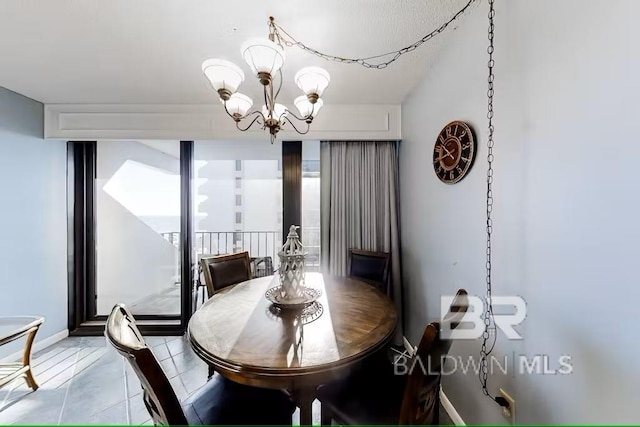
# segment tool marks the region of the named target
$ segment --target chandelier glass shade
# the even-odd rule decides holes
[[[232,94],[226,102],[226,108],[229,113],[234,117],[244,117],[249,111],[253,105],[253,101],[247,96],[243,94],[237,92]]]
[[[230,93],[229,95],[236,91],[245,78],[244,72],[236,65],[228,61],[220,59],[207,59],[202,65],[203,72],[209,80],[213,88],[218,92],[222,91]]]
[[[282,84],[282,71],[285,61],[285,53],[279,38],[275,41],[273,29],[273,18],[271,18],[269,39],[256,38],[245,41],[242,45],[240,51],[242,57],[263,88],[264,103],[261,109],[251,111],[254,102],[247,95],[236,92],[245,78],[244,71],[230,61],[215,58],[203,61],[202,70],[213,88],[218,94],[227,114],[234,120],[239,130],[246,131],[256,123],[269,130],[272,144],[279,130],[287,123],[299,134],[307,134],[313,120],[323,105],[321,97],[330,82],[330,74],[320,67],[305,67],[295,74],[294,81],[304,94],[293,101],[299,116],[277,101]],[[306,128],[298,128],[293,120],[305,124]],[[249,123],[245,126],[240,126],[244,121]]]
[[[317,94],[318,97],[322,96],[324,91],[330,83],[330,77],[327,71],[319,67],[305,67],[296,73],[294,80],[299,88],[308,96],[312,94]]]
[[[305,95],[297,97],[294,101],[294,104],[298,110],[301,116],[304,117],[310,116],[315,117],[323,105],[323,100],[319,98],[314,105],[308,99]]]
[[[255,38],[245,41],[241,47],[241,53],[244,60],[249,66],[254,74],[265,73],[272,75],[278,72],[284,64],[285,56],[284,50],[273,41],[266,39]]]

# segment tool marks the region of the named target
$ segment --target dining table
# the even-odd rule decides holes
[[[397,321],[395,306],[389,297],[370,284],[354,278],[309,272],[305,276],[305,287],[316,289],[320,295],[315,301],[302,307],[292,308],[273,304],[264,295],[279,285],[279,275],[253,279],[223,289],[215,293],[190,319],[188,327],[189,342],[195,353],[219,374],[230,380],[247,385],[286,391],[300,409],[300,425],[312,425],[312,404],[319,386],[345,378],[363,360],[385,346],[393,336]]]

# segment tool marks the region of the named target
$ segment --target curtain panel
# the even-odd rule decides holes
[[[398,141],[322,141],[321,146],[321,264],[323,272],[338,275],[348,275],[348,249],[353,248],[390,253],[390,280],[387,293],[395,302],[398,315],[398,327],[394,343],[401,346],[403,329],[402,320],[402,287],[400,258],[399,203]]]

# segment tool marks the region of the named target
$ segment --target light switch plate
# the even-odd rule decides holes
[[[508,420],[511,425],[515,424],[515,412],[516,408],[515,401],[507,392],[500,388],[500,394],[508,403],[510,407],[501,407],[502,413],[504,417]]]

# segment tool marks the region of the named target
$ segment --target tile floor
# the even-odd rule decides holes
[[[120,355],[106,343],[104,337],[70,337],[33,355],[34,372],[40,387],[35,393],[27,387],[23,379],[19,379],[0,389],[0,425],[7,424],[151,424],[151,420],[143,402],[140,384],[132,369]],[[207,366],[192,351],[185,337],[145,337],[167,374],[179,399],[183,400],[207,381]],[[319,406],[314,404],[314,421],[319,424]],[[294,413],[293,422],[297,422],[298,414]]]
[[[27,387],[23,379],[19,379],[0,389],[0,424],[151,424],[151,419],[143,403],[141,387],[135,374],[123,358],[107,344],[104,337],[69,337],[33,356],[34,374],[41,387],[34,392]],[[185,337],[146,337],[147,341],[167,374],[179,399],[183,400],[207,381],[207,366],[192,351]],[[313,408],[315,425],[320,423],[320,408],[316,400]],[[441,422],[451,424],[445,413],[441,410]],[[298,421],[297,410],[293,419],[295,425]]]

